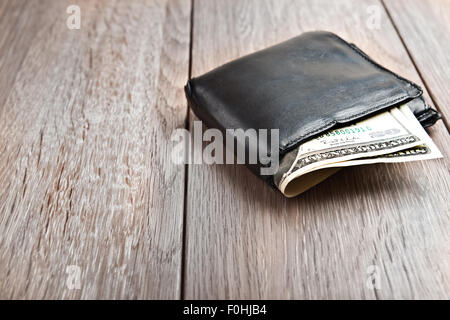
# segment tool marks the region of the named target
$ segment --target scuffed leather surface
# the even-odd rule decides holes
[[[280,139],[279,151],[281,156],[307,139],[333,127],[351,122],[396,105],[420,97],[423,91],[415,84],[391,72],[374,62],[354,45],[329,32],[318,31],[305,33],[295,38],[230,62],[199,77],[191,79],[185,88],[189,104],[198,117],[205,122],[207,126],[222,129],[279,129]],[[422,100],[414,104],[414,114],[424,116],[431,110]],[[252,166],[252,171],[259,175],[258,166]],[[271,148],[266,144],[267,150]]]

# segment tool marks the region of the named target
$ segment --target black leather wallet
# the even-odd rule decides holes
[[[279,129],[279,157],[283,157],[286,153],[307,140],[335,127],[350,123],[376,113],[407,102],[417,118],[424,127],[432,125],[440,118],[440,114],[428,106],[422,98],[422,89],[417,85],[388,70],[375,62],[353,44],[348,43],[333,33],[320,31],[306,33],[287,41],[232,61],[205,74],[188,81],[185,90],[189,106],[208,127],[220,129],[224,134],[227,129]],[[260,167],[269,165],[259,160],[256,165],[248,165],[251,170],[273,186],[272,175],[261,175]],[[270,139],[266,141],[257,141],[258,147],[271,150]],[[255,147],[249,142],[246,146],[247,150]]]

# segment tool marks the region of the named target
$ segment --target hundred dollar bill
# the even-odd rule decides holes
[[[351,160],[363,158],[370,158],[393,153],[421,145],[425,142],[417,135],[418,130],[413,128],[397,108],[390,110],[343,128],[332,130],[299,146],[295,151],[287,155],[280,165],[280,169],[274,177],[274,181],[282,193],[289,197],[294,196],[302,192],[321,181],[338,170],[339,165],[332,165],[338,163],[344,163]],[[319,169],[326,170],[322,172],[314,171]]]

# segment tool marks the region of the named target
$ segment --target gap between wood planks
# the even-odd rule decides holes
[[[186,163],[185,166],[184,182],[183,217],[182,243],[181,252],[181,262],[180,266],[181,270],[180,283],[180,299],[183,300],[185,299],[185,276],[186,244],[187,239],[186,234],[187,200],[188,190],[189,164]],[[190,18],[190,27],[189,50],[189,57],[188,76],[189,81],[192,76],[192,60],[193,38],[194,12],[194,4],[195,0],[190,0],[191,7]],[[187,110],[185,122],[185,129],[189,131],[190,125],[190,107],[187,103]]]
[[[384,1],[385,0],[380,0],[381,3],[388,17],[404,48],[407,54],[424,85],[429,95],[432,102],[435,107],[442,115],[442,120],[447,130],[449,130],[449,127],[446,116],[442,110],[443,110],[438,103],[434,95],[433,90],[429,86],[426,80],[421,71],[418,67],[417,64],[404,40],[404,39],[397,26],[394,19],[393,19],[391,14]]]

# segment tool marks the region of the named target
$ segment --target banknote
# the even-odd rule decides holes
[[[340,167],[381,162],[403,162],[436,158],[441,156],[438,149],[407,106],[403,105],[351,125],[339,129],[331,130],[324,134],[303,144],[286,156],[280,164],[280,169],[274,177],[274,181],[282,193],[289,197],[294,196],[304,191],[338,171]]]
[[[403,105],[399,109],[394,111],[396,113],[397,119],[403,117],[403,123],[407,126],[420,138],[423,143],[413,147],[398,151],[373,157],[362,158],[325,165],[323,168],[336,167],[342,167],[367,164],[380,163],[387,163],[404,162],[433,159],[442,158],[442,155],[440,151],[417,120],[416,118],[407,105]]]

